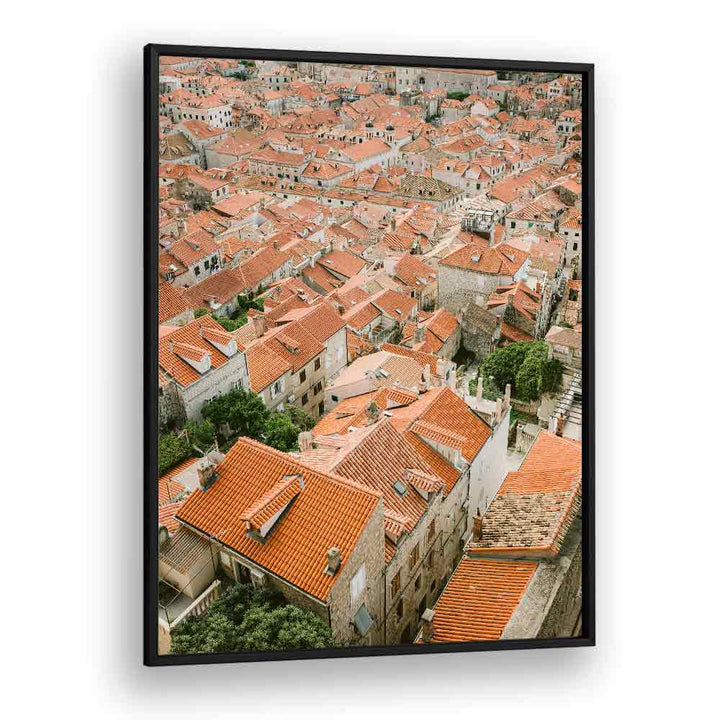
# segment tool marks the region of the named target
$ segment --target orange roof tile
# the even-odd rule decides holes
[[[522,266],[529,256],[528,253],[504,243],[484,249],[473,244],[464,246],[439,261],[442,265],[459,268],[485,274],[489,274],[513,276]]]
[[[187,311],[189,306],[181,291],[168,282],[160,282],[158,287],[159,307],[159,322],[162,324]]]
[[[509,621],[520,602],[538,566],[537,561],[513,561],[464,557],[459,564],[435,606],[433,619],[435,631],[431,643],[481,641],[500,639]]]
[[[473,555],[489,555],[546,557],[556,555],[560,550],[567,531],[580,510],[581,503],[582,449],[580,442],[556,436],[542,430],[518,471],[509,473],[484,516],[481,540],[468,544],[468,552]]]
[[[292,370],[292,365],[262,342],[255,342],[247,348],[246,356],[251,389],[254,393],[259,393],[287,372]]]
[[[225,459],[217,468],[218,478],[206,491],[196,490],[188,499],[178,514],[181,521],[215,539],[247,558],[324,602],[337,576],[325,573],[327,551],[334,546],[340,549],[343,565],[352,552],[380,500],[380,494],[336,475],[318,471],[283,453],[246,438],[241,438],[229,451]],[[285,478],[300,475],[304,485],[284,514],[261,543],[249,536],[243,514]]]
[[[198,318],[184,326],[161,334],[159,342],[159,367],[165,377],[170,377],[183,386],[187,386],[201,377],[200,373],[186,361],[182,359],[183,356],[193,360],[199,360],[209,353],[211,369],[218,368],[228,362],[228,357],[215,347],[213,343],[203,337],[203,327],[224,333],[224,329],[209,314]],[[245,349],[238,343],[238,353]]]

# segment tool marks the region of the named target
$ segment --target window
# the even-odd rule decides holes
[[[195,266],[194,271],[195,275],[198,276],[199,276],[201,271],[199,266]]]
[[[322,383],[320,382],[316,384],[314,388],[314,395],[316,395],[320,393],[322,389]]]
[[[391,585],[391,598],[395,598],[400,589],[401,579],[401,574],[399,570],[393,578]]]
[[[402,618],[404,613],[403,599],[401,598],[398,603],[396,608],[396,612],[398,620]]]
[[[324,413],[325,408],[324,407],[324,401],[321,401],[318,406],[318,409],[319,415],[323,415]]]
[[[306,392],[302,397],[302,403],[303,405],[307,404],[308,400],[308,395]]]
[[[435,519],[433,519],[429,525],[427,534],[427,538],[428,542],[431,542],[435,536],[436,532],[435,527]]]
[[[320,369],[321,363],[320,359],[319,357],[315,359],[314,369],[316,371]]]
[[[300,378],[300,383],[304,383],[306,379],[306,371],[303,369],[300,373],[299,380]]]
[[[415,546],[411,552],[410,557],[410,567],[413,568],[417,563],[419,559],[419,543],[415,545]]]
[[[351,596],[353,601],[357,600],[365,590],[366,582],[366,573],[365,566],[363,563],[351,580]]]
[[[209,270],[210,264],[208,260],[205,260],[204,263],[204,268]]]
[[[419,591],[422,585],[422,575],[420,572],[417,577],[414,585],[415,591]]]

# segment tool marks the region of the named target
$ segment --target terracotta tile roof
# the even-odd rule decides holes
[[[372,344],[354,332],[350,328],[346,328],[346,338],[348,353],[348,361],[349,363],[358,358],[371,353],[374,352],[374,348]]]
[[[378,295],[372,297],[371,302],[387,316],[398,322],[407,321],[417,308],[417,300],[402,293],[391,289],[388,289]]]
[[[341,287],[345,282],[333,275],[327,269],[321,265],[316,263],[314,267],[307,267],[303,268],[302,273],[303,277],[308,279],[312,283],[316,285],[327,294]]]
[[[426,365],[430,365],[430,372],[436,376],[438,373],[438,357],[425,352],[385,342],[380,349],[392,354],[414,359],[423,369]]]
[[[402,431],[408,430],[414,432],[415,423],[420,422],[441,428],[449,438],[464,438],[461,453],[466,462],[471,463],[490,437],[491,430],[465,403],[460,397],[447,387],[442,388],[434,388],[423,394],[418,401],[406,407],[397,409],[392,412],[392,423]],[[425,426],[421,426],[420,435],[428,430]]]
[[[264,202],[267,196],[258,192],[249,192],[247,193],[238,193],[232,196],[219,201],[213,204],[213,209],[223,215],[234,216]]]
[[[446,495],[450,493],[459,479],[461,474],[460,470],[450,463],[417,435],[414,432],[406,431],[402,434],[405,438],[432,469],[433,473],[443,481]]]
[[[485,274],[513,276],[518,271],[529,256],[527,253],[505,243],[483,249],[475,245],[465,245],[439,261],[442,265],[459,268]]]
[[[200,360],[209,353],[211,370],[220,367],[228,362],[228,357],[216,348],[214,344],[202,336],[203,328],[213,329],[225,334],[224,329],[209,315],[205,315],[183,326],[160,335],[159,344],[159,367],[165,377],[171,377],[182,386],[186,386],[200,378],[201,374],[181,357],[180,353],[184,353],[190,359]],[[245,348],[238,344],[238,352],[242,352]]]
[[[432,643],[496,640],[501,638],[505,628],[520,602],[528,585],[538,566],[538,562],[471,558],[465,556],[457,567],[435,606],[433,619],[435,631]]]
[[[170,283],[166,282],[160,282],[158,287],[159,299],[159,323],[162,324],[175,317],[187,311],[189,306],[182,293]]]
[[[322,343],[326,342],[330,338],[346,326],[346,320],[330,305],[326,302],[319,302],[312,306],[298,318],[299,324],[313,336],[317,340]]]
[[[214,241],[212,235],[206,231],[201,229],[188,234],[173,242],[168,249],[168,254],[180,261],[186,268],[214,254],[219,252],[218,247]]]
[[[449,339],[459,326],[459,323],[455,315],[445,308],[438,308],[428,320],[423,323],[429,331],[445,343]]]
[[[437,275],[433,268],[423,262],[416,256],[408,253],[402,256],[395,266],[394,277],[405,285],[414,289],[422,289],[437,280]]]
[[[582,348],[582,335],[574,330],[553,325],[547,333],[545,338],[548,343],[560,345],[576,349]]]
[[[327,551],[332,547],[340,548],[343,566],[352,552],[380,500],[379,493],[337,476],[311,468],[288,455],[246,438],[240,438],[217,469],[218,478],[206,491],[196,490],[185,503],[178,516],[181,521],[218,540],[240,554],[324,602],[337,576],[325,573]],[[248,536],[246,523],[242,518],[246,511],[285,478],[300,475],[304,485],[284,514],[261,543]]]
[[[178,502],[170,503],[160,506],[158,510],[158,525],[166,528],[171,535],[179,528],[179,523],[175,516],[184,503],[184,501],[180,501]]]
[[[198,458],[191,457],[176,466],[158,479],[158,493],[159,505],[163,505],[176,500],[184,493],[186,489],[184,485],[174,480],[174,477],[198,461]]]
[[[519,470],[508,474],[483,518],[481,541],[468,544],[468,552],[474,555],[492,555],[546,557],[558,554],[568,529],[581,508],[581,488],[582,450],[580,442],[552,435],[542,430]]]
[[[233,272],[237,274],[246,289],[251,289],[263,282],[268,281],[272,274],[287,263],[291,262],[291,255],[283,251],[275,249],[271,247],[266,247],[238,265]]]
[[[251,389],[254,393],[259,393],[287,372],[292,370],[292,365],[262,342],[255,342],[247,348],[246,356]]]
[[[504,321],[501,324],[501,337],[509,340],[512,342],[528,342],[534,339],[532,336],[524,332]]]
[[[256,501],[242,512],[240,519],[246,521],[248,529],[260,530],[262,526],[266,523],[278,512],[287,506],[300,492],[305,487],[301,475],[291,475],[279,481]]]
[[[380,310],[368,299],[362,303],[350,309],[344,316],[347,325],[356,330],[361,330],[374,320],[381,316]]]
[[[183,296],[188,306],[194,310],[202,307],[210,308],[212,302],[222,305],[231,301],[245,290],[245,286],[241,279],[233,270],[224,269],[211,275],[197,284],[183,291]]]
[[[347,252],[336,250],[320,258],[317,262],[331,272],[340,274],[347,279],[359,273],[363,268],[367,266],[366,262],[357,256]]]
[[[293,372],[297,372],[324,350],[324,345],[319,341],[299,322],[295,322],[284,325],[280,325],[267,332],[259,341],[270,349],[292,367]]]
[[[374,424],[343,436],[344,444],[336,449],[325,468],[383,494],[384,512],[396,520],[403,517],[404,531],[409,533],[426,511],[428,503],[418,491],[438,492],[444,489],[443,481],[433,474],[431,468],[415,450],[392,425],[389,420],[385,419]],[[401,495],[396,488],[398,481],[405,487]],[[322,444],[324,438],[315,436],[315,443]]]

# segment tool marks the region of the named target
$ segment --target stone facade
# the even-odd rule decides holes
[[[475,355],[478,360],[482,359],[496,348],[500,340],[501,332],[501,323],[499,318],[483,308],[473,303],[466,307],[461,313],[460,321],[462,346]]]
[[[510,284],[522,278],[524,267],[513,276],[489,274],[452,266],[444,265],[441,262],[438,266],[438,282],[439,304],[454,313],[458,313],[470,304],[483,305],[497,286]]]
[[[228,392],[235,387],[249,388],[249,381],[247,364],[244,352],[237,352],[227,360],[225,364],[208,372],[200,377],[194,382],[187,386],[180,388],[180,393],[187,418],[197,421],[201,420],[201,409],[205,402]]]
[[[380,501],[367,524],[350,557],[344,563],[337,579],[330,590],[328,601],[330,612],[330,624],[335,640],[351,642],[355,645],[369,645],[382,644],[383,595],[382,591],[384,562],[384,513],[382,501]],[[353,621],[355,615],[363,604],[373,620],[373,624],[364,639],[357,631]],[[354,599],[350,588],[352,580],[360,570],[364,564],[365,586]]]
[[[416,635],[422,612],[433,604],[439,592],[440,582],[444,569],[441,558],[442,540],[442,497],[438,494],[428,506],[427,510],[410,534],[403,537],[386,569],[385,630],[384,644],[411,643]],[[393,582],[397,589],[393,592]],[[399,581],[395,579],[399,572]]]

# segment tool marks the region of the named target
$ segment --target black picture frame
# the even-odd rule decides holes
[[[594,201],[594,65],[586,63],[502,60],[332,52],[149,44],[144,47],[144,523],[144,635],[144,665],[156,666],[328,658],[595,646],[596,642],[595,591],[595,352]],[[226,653],[181,656],[158,654],[158,535],[157,531],[158,485],[157,373],[158,363],[158,230],[159,56],[349,63],[518,71],[575,73],[582,76],[582,168],[583,246],[582,251],[583,295],[582,371],[583,375],[582,475],[582,633],[580,637],[385,646],[369,646],[293,651]]]

